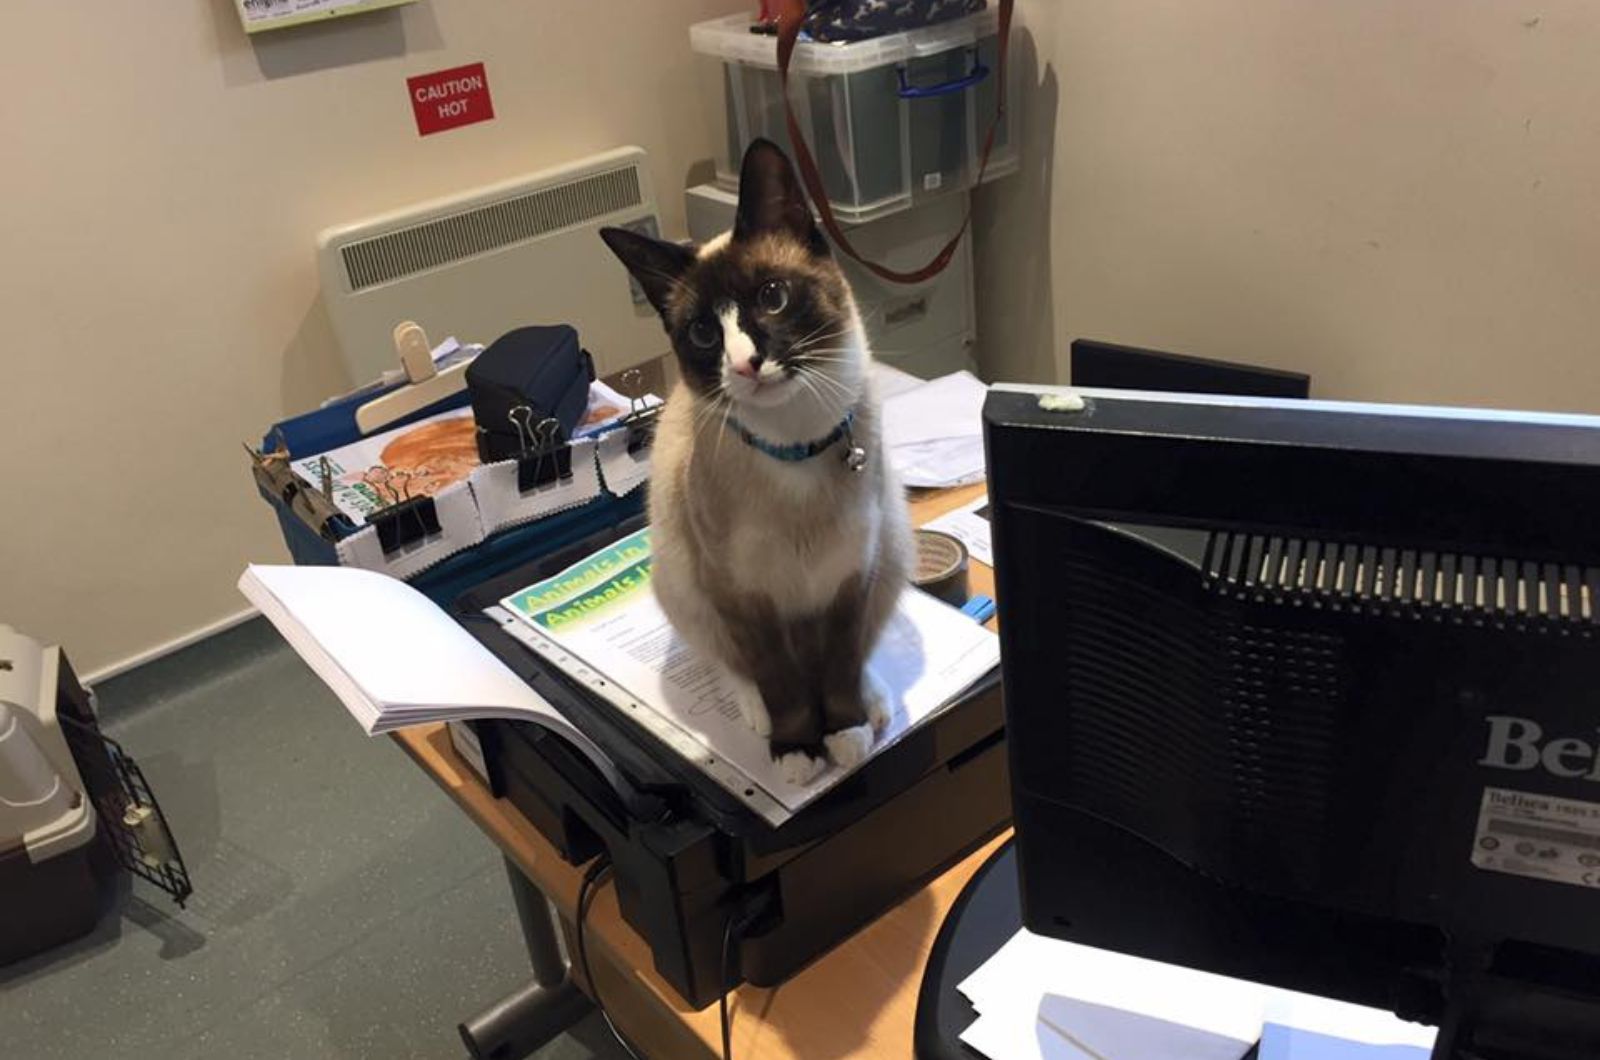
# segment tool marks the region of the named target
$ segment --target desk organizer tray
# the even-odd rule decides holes
[[[647,453],[629,441],[634,433],[625,426],[563,444],[565,467],[536,456],[476,466],[469,476],[430,495],[407,498],[361,521],[334,505],[331,496],[294,473],[291,462],[360,441],[363,436],[356,424],[356,409],[386,390],[367,390],[273,425],[263,439],[261,452],[270,458],[252,461],[257,491],[272,506],[291,557],[296,564],[361,566],[408,580],[438,602],[448,600],[484,578],[642,510]],[[465,390],[408,415],[384,430],[430,422],[453,412],[471,416]]]

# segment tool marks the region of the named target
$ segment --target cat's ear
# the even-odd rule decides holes
[[[611,251],[618,257],[641,286],[654,308],[665,318],[670,294],[681,285],[683,276],[696,259],[696,250],[673,242],[655,239],[623,228],[605,227],[598,232]]]
[[[824,255],[828,250],[809,208],[802,187],[788,158],[778,146],[769,140],[757,138],[749,146],[743,160],[740,179],[740,193],[733,233],[734,241],[743,241],[761,234],[788,235]]]

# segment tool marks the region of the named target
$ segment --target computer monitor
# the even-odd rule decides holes
[[[1070,378],[1075,387],[1128,389],[1144,391],[1185,392],[1288,398],[1308,398],[1311,376],[1297,372],[1077,338],[1070,346]]]
[[[1035,933],[1388,1009],[1441,1028],[1436,1057],[1561,1060],[1600,1057],[1600,418],[1088,390],[1082,411],[1048,411],[1034,392],[994,390],[984,411],[1023,920]]]

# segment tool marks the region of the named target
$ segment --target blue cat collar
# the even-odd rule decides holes
[[[735,418],[729,417],[729,424],[744,443],[775,459],[786,462],[799,462],[815,457],[842,440],[850,439],[855,410],[848,410],[839,424],[823,437],[812,441],[780,444],[761,437],[750,430]],[[856,450],[852,443],[847,458]]]

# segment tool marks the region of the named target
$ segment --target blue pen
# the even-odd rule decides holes
[[[981,624],[987,621],[996,613],[996,604],[994,600],[986,595],[974,594],[961,608],[962,612]]]

